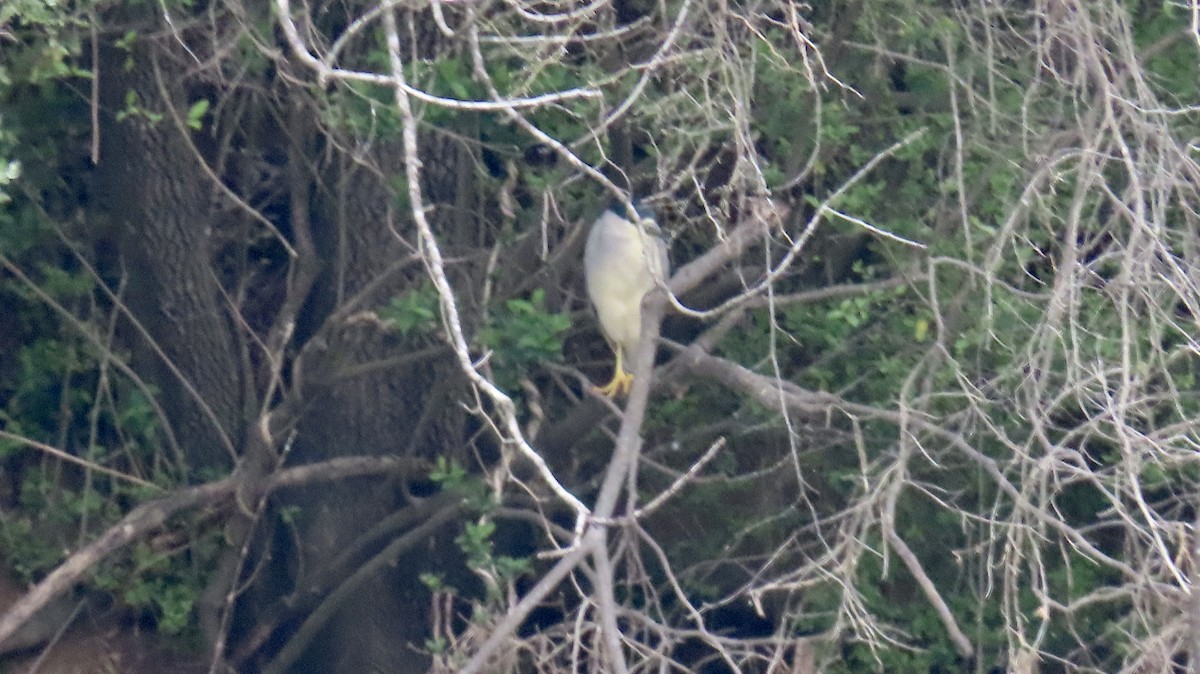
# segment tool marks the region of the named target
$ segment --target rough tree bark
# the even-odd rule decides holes
[[[199,167],[195,153],[170,120],[152,121],[147,115],[161,114],[165,103],[186,109],[188,94],[179,75],[181,53],[166,42],[134,47],[132,54],[110,46],[100,50],[101,108],[100,160],[96,168],[96,198],[104,210],[94,214],[103,227],[110,222],[121,250],[117,268],[109,273],[128,279],[127,304],[131,312],[123,326],[136,365],[162,391],[162,403],[173,422],[191,472],[232,467],[246,420],[244,375],[234,320],[235,308],[224,293],[214,267],[218,245],[216,236],[223,214],[207,177]],[[118,122],[115,117],[132,106],[141,110]],[[134,64],[130,70],[123,67],[128,59]]]

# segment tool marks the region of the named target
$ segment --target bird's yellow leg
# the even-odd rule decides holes
[[[622,395],[627,394],[632,387],[633,379],[633,375],[625,370],[623,366],[623,349],[619,346],[615,349],[616,355],[613,377],[610,382],[602,387],[597,387],[596,391],[607,397],[612,398]]]

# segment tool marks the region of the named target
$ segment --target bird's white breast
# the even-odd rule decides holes
[[[666,271],[666,257],[665,244],[650,233],[640,232],[635,225],[611,211],[607,211],[593,225],[585,247],[584,260],[588,293],[597,311],[601,325],[608,338],[629,352],[635,349],[640,331],[640,314],[642,297],[655,286],[655,274],[664,275]]]

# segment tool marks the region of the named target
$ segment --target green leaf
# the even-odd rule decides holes
[[[200,99],[190,107],[188,114],[188,119],[187,123],[189,127],[194,130],[200,130],[203,124],[202,120],[210,106],[210,102],[206,99]]]
[[[379,312],[381,317],[389,322],[405,336],[431,333],[436,329],[437,323],[439,299],[436,290],[431,283],[426,283],[419,288],[403,295],[393,298],[388,306]]]
[[[514,388],[524,373],[541,362],[557,360],[561,357],[563,336],[570,327],[570,318],[566,314],[550,313],[545,309],[545,289],[537,289],[527,298],[515,298],[507,301],[501,310],[496,312],[487,326],[480,330],[478,338],[484,347],[492,351],[494,367],[498,383],[504,388]]]

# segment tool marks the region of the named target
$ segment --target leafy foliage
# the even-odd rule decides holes
[[[402,296],[393,298],[388,306],[379,312],[381,317],[392,322],[402,335],[406,336],[430,333],[436,328],[438,314],[438,298],[436,290],[431,284],[427,284]]]
[[[98,286],[105,282],[87,248],[74,246],[86,199],[77,144],[87,129],[87,106],[75,88],[93,74],[80,66],[81,36],[88,35],[94,4],[14,1],[0,7],[0,146],[0,262],[6,270],[0,278],[0,312],[5,322],[4,347],[13,349],[0,359],[0,439],[1,472],[9,486],[0,520],[0,534],[6,563],[25,583],[40,580],[74,551],[117,522],[130,508],[175,486],[187,470],[164,436],[153,387],[128,377],[130,355],[114,343],[113,328],[116,309]],[[174,541],[174,550],[156,550],[146,544],[94,574],[87,587],[110,593],[122,609],[148,615],[165,633],[180,634],[196,629],[192,607],[216,551],[210,532],[195,531]],[[72,463],[44,453],[35,443],[57,449],[77,458]],[[131,476],[125,481],[98,469]]]
[[[479,331],[479,341],[492,352],[497,382],[511,390],[517,388],[517,383],[534,366],[541,362],[561,359],[563,334],[571,327],[570,316],[548,312],[545,307],[545,291],[537,288],[528,299],[515,298],[507,301],[502,308],[493,315],[489,324]]]

